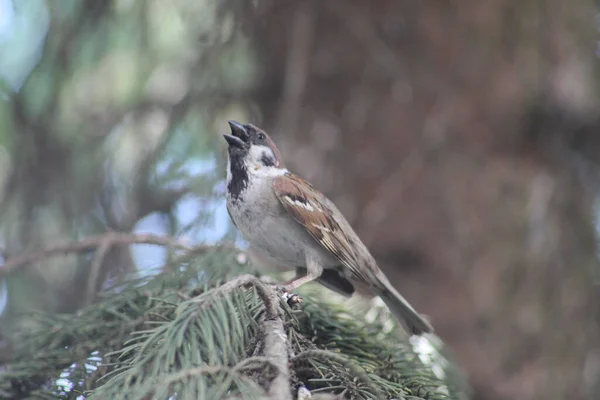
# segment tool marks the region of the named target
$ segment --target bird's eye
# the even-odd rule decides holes
[[[265,140],[266,138],[265,134],[263,133],[258,133],[258,139],[261,140]]]

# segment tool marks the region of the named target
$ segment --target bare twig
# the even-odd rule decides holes
[[[38,262],[50,257],[73,253],[81,253],[94,250],[109,242],[110,246],[117,245],[146,244],[159,245],[192,252],[196,252],[201,250],[205,250],[208,246],[193,247],[187,245],[176,239],[170,237],[151,234],[138,234],[130,233],[110,232],[103,235],[90,237],[80,241],[51,247],[38,252],[26,254],[7,260],[4,264],[0,266],[0,278],[2,278],[11,272],[26,265]]]
[[[89,273],[85,297],[85,305],[89,305],[93,300],[96,294],[97,280],[100,275],[100,271],[104,260],[106,255],[110,249],[113,244],[109,235],[100,245],[94,257]]]

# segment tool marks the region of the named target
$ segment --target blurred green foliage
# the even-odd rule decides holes
[[[2,0],[0,9],[5,11],[0,22],[0,72],[4,100],[0,104],[0,238],[6,258],[113,230],[126,232],[143,230],[170,235],[181,235],[190,241],[222,239],[230,226],[222,203],[223,147],[219,133],[227,118],[246,119],[252,107],[245,97],[259,74],[253,48],[240,29],[240,16],[248,5],[240,0],[161,1],[131,0],[83,1],[55,0],[16,1]],[[5,315],[31,308],[64,311],[76,309],[81,303],[89,273],[91,253],[50,258],[22,269],[7,279],[8,304]],[[129,248],[109,252],[104,261],[98,287],[110,279],[119,279],[137,267]],[[165,254],[144,246],[135,246],[135,261],[152,259],[150,265],[161,265]]]

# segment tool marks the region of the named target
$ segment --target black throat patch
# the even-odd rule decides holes
[[[232,155],[230,154],[229,158],[231,178],[228,184],[227,188],[232,200],[235,202],[239,199],[243,190],[247,188],[249,179],[248,172],[241,156],[234,154]]]

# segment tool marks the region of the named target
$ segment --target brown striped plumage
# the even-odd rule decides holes
[[[260,255],[260,260],[269,260],[278,264],[287,264],[298,271],[306,271],[305,275],[298,277],[286,285],[286,289],[293,290],[304,283],[315,280],[336,291],[349,295],[353,292],[353,284],[361,284],[380,296],[404,327],[412,334],[428,333],[433,331],[431,325],[415,311],[390,283],[379,267],[367,248],[335,205],[324,195],[307,182],[285,169],[278,149],[265,132],[253,126],[230,122],[233,135],[224,135],[229,144],[228,189],[228,209],[233,222],[244,234],[250,243],[252,251]]]

